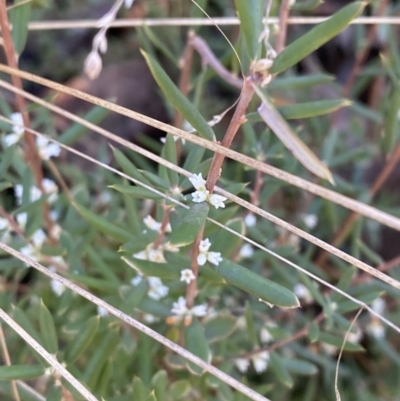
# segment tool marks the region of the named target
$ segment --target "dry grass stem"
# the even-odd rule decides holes
[[[365,309],[389,326],[400,333],[400,328],[369,307],[363,302],[360,301],[315,275],[302,268],[301,267],[258,243],[214,220],[208,217],[207,220],[229,232],[239,237],[267,253],[282,261],[319,282],[357,304]],[[124,178],[147,189],[176,204],[187,209],[190,207],[165,194],[111,167],[106,164],[100,162],[93,158],[74,149],[60,143],[53,139],[48,138],[51,142],[58,143],[63,148]],[[190,173],[162,159],[163,165],[185,176],[190,176]],[[30,129],[32,133],[39,136],[43,136],[43,135],[31,129]],[[0,115],[0,120],[9,122],[9,120],[1,116]]]
[[[66,279],[48,269],[32,259],[23,255],[19,252],[0,241],[0,248],[15,257],[29,265],[52,279],[61,283],[66,287],[85,298],[94,304],[104,309],[124,322],[142,332],[206,371],[218,378],[245,395],[255,401],[270,401],[245,385],[208,363],[204,361],[190,352],[148,327],[97,297]],[[23,330],[18,327],[15,323],[4,311],[0,309],[0,317],[16,331],[59,372],[66,378],[66,375],[71,377],[75,380],[65,369],[34,340]],[[90,392],[86,399],[95,401],[97,398],[89,398]],[[43,350],[46,354],[41,354]]]
[[[213,19],[203,18],[156,18],[134,19],[119,19],[110,24],[110,27],[132,27],[155,26],[209,26],[213,25],[226,26],[239,25],[239,18],[231,17],[213,17]],[[85,28],[98,28],[98,20],[80,20],[66,21],[41,21],[29,23],[29,29],[34,31],[41,30],[80,29]],[[351,24],[362,25],[377,24],[396,25],[400,25],[400,17],[393,17],[389,16],[381,17],[372,17],[359,17],[351,21]],[[328,17],[301,17],[297,16],[288,18],[287,23],[295,25],[314,25],[325,21]],[[267,19],[270,25],[279,23],[279,17],[271,17]]]
[[[400,219],[356,200],[352,199],[293,175],[222,146],[215,142],[208,141],[202,138],[158,121],[141,114],[77,90],[69,88],[65,86],[26,72],[14,69],[0,63],[0,71],[11,74],[15,74],[21,77],[48,87],[61,92],[66,93],[94,104],[99,105],[110,110],[126,116],[182,138],[212,151],[223,154],[223,155],[269,175],[329,200],[351,210],[355,211],[367,217],[400,231]],[[134,149],[129,142],[115,139],[120,143],[124,142],[128,148]],[[5,87],[4,83],[1,84]],[[42,104],[42,102],[36,102]]]
[[[50,354],[34,339],[20,326],[2,309],[0,309],[0,318],[10,326],[18,335],[24,339],[26,343],[30,345],[37,353],[49,363],[55,371],[56,371],[76,389],[83,397],[89,401],[98,401],[98,399],[91,394],[88,390],[57,361],[54,356]],[[17,252],[1,242],[0,243],[0,247],[5,250],[3,247],[8,248],[14,252]],[[24,256],[18,252],[20,256],[21,256],[25,259],[33,260]]]

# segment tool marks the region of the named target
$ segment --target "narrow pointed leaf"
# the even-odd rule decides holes
[[[183,116],[203,138],[214,141],[215,136],[213,131],[206,121],[191,102],[182,94],[162,68],[154,58],[148,54],[142,51],[142,53],[152,73],[152,74],[165,96],[171,103]]]
[[[292,130],[263,92],[258,87],[254,86],[255,89],[262,102],[261,106],[257,110],[264,121],[303,166],[316,175],[333,183],[333,178],[329,170],[302,141],[298,137]]]
[[[393,151],[396,144],[400,136],[400,123],[399,119],[400,101],[400,90],[394,89],[391,95],[390,100],[389,106],[387,111],[387,115],[385,119],[385,127],[384,136],[382,140],[382,148],[385,153],[389,153]]]
[[[293,292],[284,287],[261,276],[231,261],[225,259],[214,268],[216,272],[224,278],[228,282],[267,303],[281,307],[288,308],[295,308],[300,306],[299,301]]]
[[[334,37],[347,27],[353,19],[359,16],[362,12],[367,3],[365,2],[354,2],[343,8],[327,20],[319,24],[286,47],[276,58],[272,66],[269,71],[272,74],[277,74],[291,67]]]
[[[88,223],[101,232],[121,242],[128,242],[131,238],[131,234],[127,231],[97,214],[91,211],[78,203],[74,202],[73,204],[79,213]]]
[[[313,74],[311,75],[299,76],[279,77],[273,80],[268,86],[268,90],[289,90],[307,88],[313,86],[331,82],[335,80],[334,76],[326,74]]]
[[[82,326],[74,339],[70,342],[65,354],[65,362],[69,364],[74,362],[85,350],[91,342],[97,332],[99,325],[100,318],[98,315],[92,317],[86,322]]]
[[[208,342],[204,334],[204,329],[196,317],[192,317],[194,318],[189,326],[185,326],[184,331],[185,348],[192,353],[207,362],[211,362],[211,353],[208,344]],[[204,370],[191,362],[187,361],[187,366],[190,371],[195,374],[200,375],[204,372]]]
[[[15,50],[19,56],[24,49],[26,42],[28,34],[28,26],[30,15],[31,6],[31,2],[24,2],[24,4],[18,5],[17,4],[23,2],[23,0],[20,0],[16,2],[16,7],[11,10],[9,14],[10,21],[12,25],[12,36],[14,44]]]
[[[226,338],[232,334],[235,330],[236,323],[236,319],[232,316],[217,316],[219,317],[209,320],[204,323],[205,336],[209,343],[220,341]]]
[[[209,211],[209,205],[205,202],[197,203],[192,204],[189,210],[183,209],[178,209],[178,215],[176,219],[171,219],[172,233],[170,239],[171,244],[179,246],[184,246],[192,243],[196,238],[201,229],[204,225]]]
[[[58,351],[58,341],[54,321],[52,316],[50,312],[47,308],[42,301],[40,306],[39,313],[39,322],[41,335],[43,339],[45,349],[52,355],[56,355]]]
[[[250,0],[252,1],[235,0],[235,5],[240,21],[240,30],[243,35],[248,55],[251,61],[260,58],[262,44],[259,39],[263,29],[264,29],[263,20],[265,13],[265,0]]]
[[[166,262],[162,263],[153,262],[148,260],[144,260],[131,257],[123,257],[122,259],[131,267],[141,274],[148,277],[158,277],[162,279],[175,280],[180,278],[181,267],[171,263]]]
[[[108,187],[111,188],[119,192],[132,197],[136,199],[149,199],[158,200],[163,198],[162,196],[157,193],[146,188],[140,186],[136,186],[119,184],[115,184]]]
[[[189,381],[187,380],[181,380],[174,382],[171,386],[169,392],[170,395],[172,400],[179,400],[185,398],[189,395],[189,393],[191,390],[191,385]]]
[[[271,368],[279,382],[283,384],[285,386],[289,388],[292,388],[294,383],[293,379],[290,374],[288,370],[284,365],[280,356],[275,353],[271,353],[270,356],[270,362]]]
[[[0,381],[22,380],[21,381],[34,379],[43,375],[44,375],[45,367],[38,365],[14,365],[10,366],[0,366]]]

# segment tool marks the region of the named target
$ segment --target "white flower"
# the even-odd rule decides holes
[[[134,286],[138,286],[142,281],[143,280],[143,276],[139,274],[131,280],[131,284]]]
[[[207,198],[209,192],[207,191],[201,192],[203,191],[197,191],[191,194],[193,199],[192,198],[193,202],[200,203],[204,202]]]
[[[17,143],[21,138],[24,132],[24,125],[23,121],[22,114],[17,112],[18,113],[12,113],[10,117],[10,119],[17,125],[13,125],[12,128],[13,133],[7,135],[3,138],[3,142],[6,147],[12,146],[13,145]]]
[[[196,278],[191,269],[185,269],[181,271],[181,276],[180,281],[183,281],[187,283],[188,284],[193,280]]]
[[[104,308],[100,306],[97,306],[97,314],[102,317],[104,317],[108,315],[108,311]]]
[[[19,226],[22,230],[24,230],[26,225],[28,216],[26,212],[24,212],[15,216],[17,222]]]
[[[148,251],[144,250],[142,251],[141,251],[137,253],[133,254],[133,257],[137,259],[143,260],[147,260],[148,257],[147,252]]]
[[[295,295],[300,299],[302,299],[306,302],[309,303],[313,301],[313,298],[310,292],[309,291],[303,284],[299,283],[295,285],[294,290]]]
[[[208,238],[205,238],[207,239],[201,241],[199,245],[199,254],[197,258],[197,263],[201,266],[205,264],[207,260],[211,263],[215,265],[218,265],[222,260],[221,253],[217,252],[208,252],[209,247],[210,249],[211,244]]]
[[[132,4],[133,4],[134,0],[124,0],[124,5],[126,9],[127,7],[127,9],[131,8]]]
[[[206,186],[206,179],[205,181],[202,177],[202,173],[198,174],[193,174],[193,176],[191,177],[189,177],[189,179],[192,184],[197,191],[204,192],[207,190],[205,184]]]
[[[264,326],[260,331],[260,341],[265,344],[268,343],[272,342],[274,338],[273,337],[267,327]]]
[[[146,313],[145,315],[144,313],[143,320],[146,322],[150,324],[159,321],[159,320],[160,319],[155,316],[151,314]]]
[[[371,307],[373,311],[379,314],[383,314],[385,307],[385,301],[381,298],[377,298],[377,299],[373,301]]]
[[[269,352],[265,351],[259,353],[252,356],[252,362],[256,372],[260,373],[264,372],[267,368],[269,360],[270,357]]]
[[[224,203],[227,199],[227,198],[216,194],[212,194],[209,198],[209,203],[213,205],[217,209],[221,207],[221,208],[225,208],[225,204]]]
[[[221,256],[221,253],[217,252],[208,252],[207,256],[207,260],[211,263],[215,265],[217,265],[223,260]]]
[[[241,248],[239,252],[239,255],[243,258],[250,258],[252,257],[254,253],[254,249],[253,248],[250,244],[246,243]]]
[[[198,258],[197,256],[197,261],[200,266],[202,266],[206,263],[207,259],[207,255],[204,253],[199,253]]]
[[[8,219],[1,217],[0,218],[0,230],[8,229],[9,227],[9,223]]]
[[[137,253],[133,254],[134,258],[143,260],[147,260],[158,263],[165,263],[166,261],[164,257],[163,251],[161,247],[154,249],[154,245],[151,243],[143,250]]]
[[[244,220],[246,226],[249,227],[253,227],[255,226],[257,221],[255,215],[251,213],[249,214],[247,214]]]
[[[160,231],[161,227],[161,223],[156,222],[150,215],[149,215],[145,217],[143,221],[146,226],[150,229],[156,231]]]
[[[310,229],[311,229],[315,228],[318,223],[318,217],[314,214],[306,214],[303,216],[303,220],[306,226]]]
[[[37,148],[38,146],[38,151],[39,155],[42,160],[48,160],[52,157],[57,157],[61,154],[61,149],[59,145],[55,143],[51,142],[46,138],[42,136],[38,137],[37,136],[36,142]]]
[[[375,319],[374,319],[368,324],[366,329],[368,333],[377,339],[380,339],[384,337],[385,335],[385,329],[383,325],[381,324],[379,320]]]
[[[211,243],[207,237],[206,239],[202,240],[201,241],[199,247],[199,251],[204,253],[208,251],[211,245]]]
[[[237,369],[242,373],[246,373],[249,367],[250,363],[251,362],[247,359],[243,358],[238,358],[234,360],[234,363]]]
[[[62,283],[57,280],[52,279],[50,283],[51,288],[55,295],[59,297],[62,295],[66,288]]]
[[[37,248],[36,248],[31,244],[27,244],[27,245],[23,247],[20,249],[20,253],[27,257],[31,258],[32,259],[37,262],[39,260],[40,256],[40,254]],[[29,263],[25,263],[26,268],[27,267],[31,267]]]
[[[54,202],[57,198],[58,188],[54,181],[51,180],[47,178],[45,178],[42,180],[42,184],[45,194],[50,194],[48,200],[50,203]]]
[[[56,224],[55,223],[51,229],[51,237],[57,239],[59,239],[62,232],[62,229],[60,225]]]
[[[201,305],[195,306],[191,309],[188,309],[186,303],[186,299],[182,296],[180,297],[179,297],[178,301],[173,303],[173,306],[171,310],[171,313],[177,316],[182,317],[185,315],[194,315],[198,317],[202,317],[206,315],[207,311],[207,305],[203,304]]]
[[[356,331],[357,332],[350,332],[347,336],[347,341],[351,342],[352,343],[358,343],[362,337],[362,333],[360,329],[357,326]]]
[[[163,244],[163,250],[170,252],[179,252],[179,247],[175,245],[172,245],[169,241]]]
[[[163,285],[163,284],[160,278],[156,277],[149,277],[148,280],[149,284],[149,288],[148,295],[151,299],[158,300],[168,295],[169,289],[167,286]]]
[[[34,202],[38,200],[42,196],[42,192],[36,186],[32,186],[30,189],[29,194],[29,202]],[[14,186],[14,192],[16,197],[17,203],[17,204],[21,205],[22,203],[24,189],[22,185],[18,184]]]
[[[43,230],[39,229],[40,230],[34,231],[36,232],[32,235],[31,240],[35,248],[40,249],[44,242],[46,238],[46,235]]]
[[[188,311],[188,309],[186,305],[186,299],[182,296],[180,297],[179,297],[178,301],[173,303],[173,306],[171,310],[171,313],[178,316],[181,316],[187,313]]]
[[[206,315],[207,313],[207,305],[203,304],[201,305],[195,306],[191,309],[191,313],[196,316],[198,317],[202,317]]]

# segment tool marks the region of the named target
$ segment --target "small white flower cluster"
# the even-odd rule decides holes
[[[180,281],[187,282],[185,283],[190,284],[191,281],[197,279],[191,269],[185,269],[181,271],[181,274]]]
[[[155,244],[151,243],[143,250],[137,253],[133,254],[133,257],[137,259],[144,260],[148,260],[157,263],[165,263],[166,261],[163,252],[163,248],[159,246],[156,250],[153,245]]]
[[[42,181],[43,190],[45,195],[50,194],[48,200],[50,204],[57,200],[58,194],[58,188],[56,184],[51,179],[44,178]],[[31,186],[29,194],[29,202],[34,202],[40,199],[43,194],[41,190],[35,186]],[[22,204],[24,189],[21,184],[14,185],[14,191],[18,205]]]
[[[160,223],[156,221],[149,215],[148,215],[143,219],[144,223],[149,229],[160,232],[161,230],[162,223]],[[168,223],[166,227],[165,232],[171,232],[171,225]]]
[[[302,218],[303,221],[307,228],[312,229],[313,229],[317,226],[318,222],[318,216],[314,214],[304,214]]]
[[[13,228],[8,219],[1,217],[0,218],[0,240],[3,242],[8,243],[11,239],[11,234],[13,230]],[[22,230],[24,230],[26,225],[28,216],[26,212],[19,214],[15,216],[15,219],[18,225],[21,229]]]
[[[92,50],[89,54],[85,60],[84,65],[84,70],[88,77],[93,80],[98,77],[102,69],[102,61],[100,53],[104,54],[107,52],[108,44],[106,36],[107,30],[109,29],[110,25],[116,18],[118,12],[122,5],[125,5],[126,8],[130,8],[135,0],[117,0],[115,4],[111,8],[103,17],[99,19],[97,23],[97,27],[100,28],[99,32],[94,36],[92,44]]]
[[[300,299],[303,299],[305,303],[310,303],[313,301],[313,297],[308,289],[303,284],[299,283],[295,285],[294,290],[295,295]]]
[[[253,364],[254,368],[257,373],[261,373],[265,371],[267,369],[270,356],[268,351],[263,351],[256,354],[251,357],[251,361]],[[250,365],[250,360],[246,358],[238,358],[234,360],[234,363],[237,369],[242,373],[246,373]]]
[[[10,119],[15,123],[12,127],[12,133],[6,135],[3,139],[3,143],[5,147],[9,147],[13,145],[18,143],[22,137],[24,133],[24,125],[23,118],[21,113],[11,113]],[[44,136],[40,136],[36,138],[36,143],[39,156],[42,160],[48,160],[52,157],[57,157],[61,154],[61,149],[59,145],[50,141]]]
[[[204,265],[207,261],[215,265],[217,265],[223,260],[220,252],[210,252],[208,251],[211,245],[211,244],[208,238],[205,238],[207,239],[201,241],[199,247],[199,254],[197,258],[197,261],[200,266]]]
[[[245,243],[241,248],[239,252],[239,256],[242,258],[250,258],[253,256],[254,252],[254,250],[252,246],[248,243]]]
[[[171,311],[172,314],[180,318],[184,318],[186,316],[191,316],[204,317],[207,313],[207,305],[205,304],[194,306],[193,308],[189,309],[186,304],[186,300],[182,295],[178,300],[177,302],[174,302]]]
[[[147,294],[149,297],[155,300],[159,300],[167,296],[169,291],[169,288],[163,284],[160,278],[156,277],[147,277],[149,288]],[[131,281],[131,285],[135,286],[139,285],[142,281],[143,280],[143,276],[139,274],[134,278]]]
[[[192,194],[193,202],[200,203],[207,201],[217,209],[221,207],[222,208],[226,207],[224,203],[228,198],[215,194],[210,194],[206,187],[206,181],[202,177],[202,173],[198,174],[194,174],[191,178],[190,176],[189,179],[195,188],[197,190]]]

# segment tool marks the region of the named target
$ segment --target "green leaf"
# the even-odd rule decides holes
[[[59,136],[58,141],[63,144],[70,146],[77,141],[88,132],[89,128],[76,122],[71,126]],[[110,112],[109,110],[104,108],[100,106],[95,106],[81,118],[85,119],[84,120],[96,125],[99,125],[103,120]]]
[[[129,232],[95,213],[74,201],[73,205],[79,213],[88,223],[101,232],[113,238],[118,241],[123,242],[127,242],[131,239],[131,235]]]
[[[160,263],[154,262],[147,260],[138,259],[130,257],[123,257],[122,259],[131,267],[141,274],[148,277],[158,277],[162,279],[172,280],[176,280],[180,278],[180,274],[182,267],[168,262],[164,263]]]
[[[290,90],[306,88],[313,86],[331,82],[335,80],[334,76],[326,74],[310,74],[312,75],[299,76],[279,77],[273,80],[268,86],[268,91],[279,90]]]
[[[142,51],[142,53],[152,73],[152,74],[165,96],[171,103],[183,116],[203,138],[213,141],[215,140],[215,135],[213,131],[206,121],[194,106],[179,90],[154,58],[148,54]]]
[[[19,0],[15,3],[17,6],[10,10],[9,14],[9,18],[12,25],[12,32],[11,32],[13,40],[16,53],[20,55],[24,49],[26,42],[28,34],[28,27],[30,15],[31,6],[31,2],[25,2],[21,5],[17,4],[25,0]]]
[[[382,139],[382,148],[385,153],[389,153],[393,151],[396,144],[400,135],[400,124],[398,115],[400,108],[400,90],[394,88],[390,97],[389,101],[389,105],[386,116],[385,120],[385,126],[384,135]]]
[[[243,290],[265,302],[274,305],[286,308],[296,308],[300,306],[300,304],[295,294],[284,287],[261,276],[252,272],[252,271],[226,259],[224,259],[213,269],[229,283]]]
[[[191,244],[196,238],[205,223],[209,210],[209,205],[205,202],[200,203],[193,203],[189,210],[181,208],[177,210],[177,218],[171,218],[172,233],[170,239],[170,244],[178,246],[183,246]]]
[[[172,400],[179,400],[188,396],[191,390],[191,385],[189,381],[187,380],[180,380],[175,382],[170,386],[169,393]]]
[[[338,337],[329,333],[320,333],[319,340],[321,342],[329,344],[334,346],[340,350],[343,344],[344,340],[344,335],[343,338]],[[359,344],[346,341],[346,342],[343,349],[347,351],[357,352],[364,351],[364,348]]]
[[[22,380],[21,381],[34,379],[43,375],[44,375],[45,368],[39,365],[13,365],[9,366],[0,366],[0,381]]]
[[[108,187],[111,188],[119,192],[132,197],[136,199],[151,199],[156,200],[163,199],[163,196],[157,193],[146,188],[140,186],[136,186],[119,184],[115,184]]]
[[[308,329],[308,336],[311,342],[312,343],[318,341],[319,337],[319,327],[318,323],[314,322],[311,322]]]
[[[12,312],[14,320],[32,337],[39,343],[42,344],[42,341],[38,333],[25,313],[25,312],[18,308],[19,307],[12,306]]]
[[[269,127],[292,153],[301,164],[316,175],[333,183],[333,178],[329,170],[315,155],[303,141],[297,136],[275,108],[268,98],[260,88],[253,86],[262,103],[258,110],[258,111],[262,118]]]
[[[112,146],[111,147],[115,158],[118,164],[122,169],[125,174],[149,186],[153,186],[134,165],[120,150]]]
[[[303,1],[298,1],[293,4],[292,4],[290,8],[293,10],[300,11],[308,11],[313,9],[317,7],[325,1],[322,0],[307,0]]]
[[[204,322],[204,331],[206,339],[210,343],[220,341],[230,336],[235,330],[236,323],[236,319],[232,316],[219,316],[215,318]]]
[[[151,382],[154,388],[154,394],[157,401],[166,401],[168,393],[167,390],[168,383],[169,381],[167,373],[165,370],[159,370],[153,377]]]
[[[107,279],[91,277],[91,276],[84,275],[73,273],[68,273],[68,277],[72,280],[79,283],[83,284],[89,288],[99,290],[111,294],[115,292],[119,285],[119,282],[113,282]]]
[[[52,355],[56,355],[58,351],[58,341],[57,337],[56,330],[53,318],[47,307],[44,304],[42,300],[41,302],[39,312],[39,322],[41,335],[43,339],[45,349]]]
[[[218,233],[218,247],[221,251],[222,256],[229,259],[238,248],[242,240],[240,237],[226,230],[220,230]],[[243,219],[239,218],[231,220],[226,223],[226,227],[242,235],[245,233],[245,229]]]
[[[297,119],[308,118],[328,114],[340,109],[340,108],[350,106],[352,102],[347,99],[334,99],[332,100],[321,100],[317,102],[308,102],[290,105],[282,107],[279,110],[283,117],[287,119]]]
[[[307,56],[337,35],[349,25],[353,19],[359,16],[362,12],[367,3],[368,2],[353,2],[336,13],[327,20],[317,25],[288,46],[276,57],[272,66],[269,71],[272,74],[277,74],[289,68]]]
[[[133,396],[133,400],[145,400],[149,393],[149,392],[143,382],[139,377],[135,376],[133,380],[133,385],[132,383],[133,391],[132,389]]]
[[[289,388],[292,388],[294,383],[293,379],[285,365],[283,363],[282,359],[279,355],[274,352],[273,351],[270,355],[270,364],[271,368],[279,382],[283,384],[285,386]]]
[[[173,135],[169,134],[166,136],[166,140],[162,153],[162,157],[175,165],[179,164],[178,163],[177,160],[176,143],[175,143]],[[177,186],[179,183],[179,177],[178,173],[173,170],[169,168],[167,168],[167,173],[169,180],[172,185]]]
[[[147,294],[149,288],[147,280],[142,280],[139,284],[134,287],[128,286],[124,286],[119,289],[119,292],[123,299],[123,303],[119,307],[121,311],[128,314],[132,314],[135,309],[141,302]]]
[[[259,39],[264,28],[263,21],[262,21],[265,14],[265,0],[250,0],[252,1],[235,0],[235,5],[240,21],[240,30],[243,35],[248,55],[251,61],[260,59],[262,44]]]
[[[63,400],[62,391],[62,386],[60,385],[56,385],[55,383],[50,389],[47,394],[46,401],[61,401]]]
[[[156,240],[159,235],[160,234],[156,231],[149,229],[139,235],[132,236],[132,240],[127,243],[122,245],[119,250],[121,252],[126,252],[131,254],[140,252],[145,249],[148,245]]]
[[[92,317],[86,322],[81,326],[79,331],[75,338],[69,343],[65,353],[65,362],[69,364],[73,363],[85,350],[89,346],[98,330],[100,320],[100,316],[97,315]]]
[[[295,374],[306,375],[313,375],[319,372],[317,366],[307,361],[295,359],[282,358],[282,362],[284,366],[288,369],[288,371]]]
[[[194,317],[190,325],[184,327],[184,334],[185,348],[192,353],[205,361],[209,363],[211,360],[211,353],[208,344],[207,340],[204,333],[204,329],[196,317]],[[188,368],[191,372],[195,374],[200,375],[204,372],[204,370],[191,362],[187,361],[186,364]]]
[[[251,344],[254,348],[258,343],[257,338],[257,332],[255,327],[255,323],[252,309],[248,300],[247,299],[245,306],[245,311],[246,325],[248,337]]]

